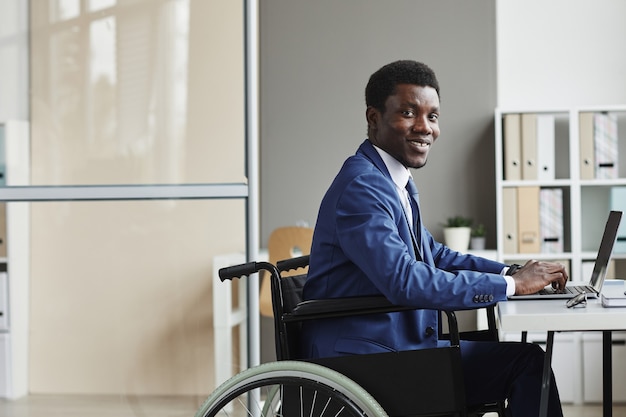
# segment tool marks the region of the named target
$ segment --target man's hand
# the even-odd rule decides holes
[[[563,290],[568,279],[568,275],[563,265],[553,262],[530,260],[512,276],[515,283],[515,295],[533,294],[539,291],[549,284],[556,290]]]

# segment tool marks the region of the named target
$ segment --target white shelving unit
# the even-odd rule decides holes
[[[28,389],[28,335],[29,251],[30,202],[0,202],[0,216],[4,216],[0,220],[2,257],[0,257],[0,310],[1,314],[0,339],[0,398],[15,398],[25,395]],[[8,121],[0,124],[0,169],[2,185],[21,186],[28,185],[30,181],[29,170],[30,153],[29,140],[29,123],[22,121]]]
[[[596,252],[610,206],[610,191],[612,187],[626,186],[626,106],[606,106],[602,107],[581,107],[565,109],[495,109],[496,190],[497,227],[499,232],[497,236],[497,258],[502,261],[524,261],[530,259],[549,259],[569,261],[570,276],[577,280],[586,281],[588,277],[582,277],[583,262],[595,259]],[[505,252],[504,202],[505,190],[517,187],[531,187],[532,185],[541,188],[561,188],[563,192],[564,250],[558,253],[542,253],[541,251],[528,253]],[[554,179],[519,179],[511,180],[505,179],[503,117],[510,114],[526,114],[553,115],[555,119],[555,168]],[[618,116],[619,154],[623,156],[623,161],[618,163],[618,176],[614,179],[581,179],[580,164],[580,136],[579,127],[580,115],[589,112],[607,112]],[[621,260],[626,260],[626,253],[615,252],[614,258],[619,265]],[[539,143],[537,147],[537,153],[541,153],[545,144]],[[617,265],[614,272],[619,275],[624,268]],[[621,277],[626,279],[626,270]]]
[[[540,259],[566,261],[570,277],[574,281],[587,281],[589,277],[589,265],[594,260],[609,210],[614,208],[626,211],[626,198],[623,207],[612,207],[610,190],[614,187],[626,187],[626,105],[562,108],[495,109],[495,126],[497,242],[497,260],[509,263],[523,263],[529,259]],[[518,187],[537,187],[541,189],[562,189],[563,250],[553,253],[546,253],[541,250],[523,253],[507,250],[513,247],[523,247],[514,229],[513,236],[508,232],[515,224],[510,220],[517,215],[516,223],[521,218],[537,215],[530,210],[519,210],[511,217],[510,208],[520,206],[504,200],[514,194]],[[594,401],[599,395],[597,384],[570,384],[571,380],[586,381],[591,363],[597,365],[597,358],[588,353],[597,350],[597,335],[578,334],[566,337],[567,347],[559,347],[559,340],[555,339],[555,349],[570,357],[552,364],[557,380],[566,381],[561,394],[564,402]],[[618,143],[616,159],[617,165],[615,178],[603,179],[591,178],[588,170],[581,160],[589,149],[589,141],[583,141],[581,146],[580,118],[589,113],[605,113],[615,116],[617,120]],[[520,142],[541,158],[547,154],[553,164],[553,175],[523,175],[524,164],[532,167],[528,159],[524,160],[524,152],[519,153],[518,167],[509,168],[514,160],[516,149],[511,146],[511,140],[515,135],[506,136],[505,116],[526,114],[547,115],[554,118],[554,144],[538,140],[528,145],[520,135]],[[615,248],[613,265],[606,278],[626,279],[626,250]],[[616,345],[613,350],[615,356],[614,367],[626,361],[626,354]],[[614,398],[620,399],[626,396],[626,392],[614,392]],[[502,335],[503,340],[514,340],[516,335]],[[538,161],[534,159],[534,169],[541,170]],[[570,375],[575,368],[580,375]],[[625,389],[614,385],[614,391]],[[516,244],[512,244],[506,239],[515,239]],[[623,374],[621,368],[613,374]],[[571,362],[580,364],[573,369]]]

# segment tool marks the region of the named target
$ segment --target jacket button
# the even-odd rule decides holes
[[[490,302],[492,302],[494,300],[494,296],[491,294],[490,293],[488,300]]]
[[[474,295],[473,300],[476,304],[477,303],[479,302],[479,295]]]
[[[426,332],[426,336],[432,336],[435,332],[434,328],[430,326],[429,325],[426,329],[425,334]]]

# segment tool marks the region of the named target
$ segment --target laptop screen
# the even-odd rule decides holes
[[[607,273],[607,269],[612,255],[613,249],[622,215],[622,211],[610,211],[598,252],[593,271],[590,281],[590,285],[599,293],[602,289],[603,283]]]

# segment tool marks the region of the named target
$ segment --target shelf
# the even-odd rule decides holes
[[[626,155],[626,105],[612,106],[591,106],[549,109],[544,108],[526,109],[495,109],[496,143],[496,152],[497,244],[498,260],[523,262],[528,259],[557,260],[570,260],[571,275],[579,275],[584,262],[595,258],[607,215],[612,208],[626,211],[626,198],[622,207],[616,207],[615,187],[626,187],[626,162],[620,165],[618,155]],[[560,213],[562,231],[558,239],[562,249],[556,253],[546,253],[541,245],[546,245],[540,229],[524,234],[525,240],[521,240],[519,221],[536,224],[541,204]],[[599,141],[607,136],[609,143],[616,143],[609,154],[615,164],[606,163],[589,171],[589,161],[582,156],[589,150],[589,137]],[[552,207],[555,198],[549,203],[541,196],[543,203],[532,193],[549,194],[551,189],[561,190],[554,192],[559,203]],[[526,206],[516,201],[514,206],[509,200],[514,195],[530,196],[534,199]],[[532,253],[521,253],[520,246],[532,240],[534,245]],[[610,168],[614,178],[589,178],[589,175],[602,177],[607,175],[606,167]],[[615,260],[626,259],[626,254],[616,250]],[[512,207],[519,211],[513,218],[510,213]],[[610,132],[603,136],[598,132]]]
[[[501,180],[501,186],[506,187],[533,186],[539,186],[562,187],[568,187],[572,185],[573,181],[568,179],[557,179],[553,180],[519,180],[513,181]]]
[[[502,260],[505,261],[517,261],[522,260],[526,261],[531,259],[540,260],[569,260],[573,257],[571,252],[564,252],[562,253],[525,253],[505,254],[501,254]]]

